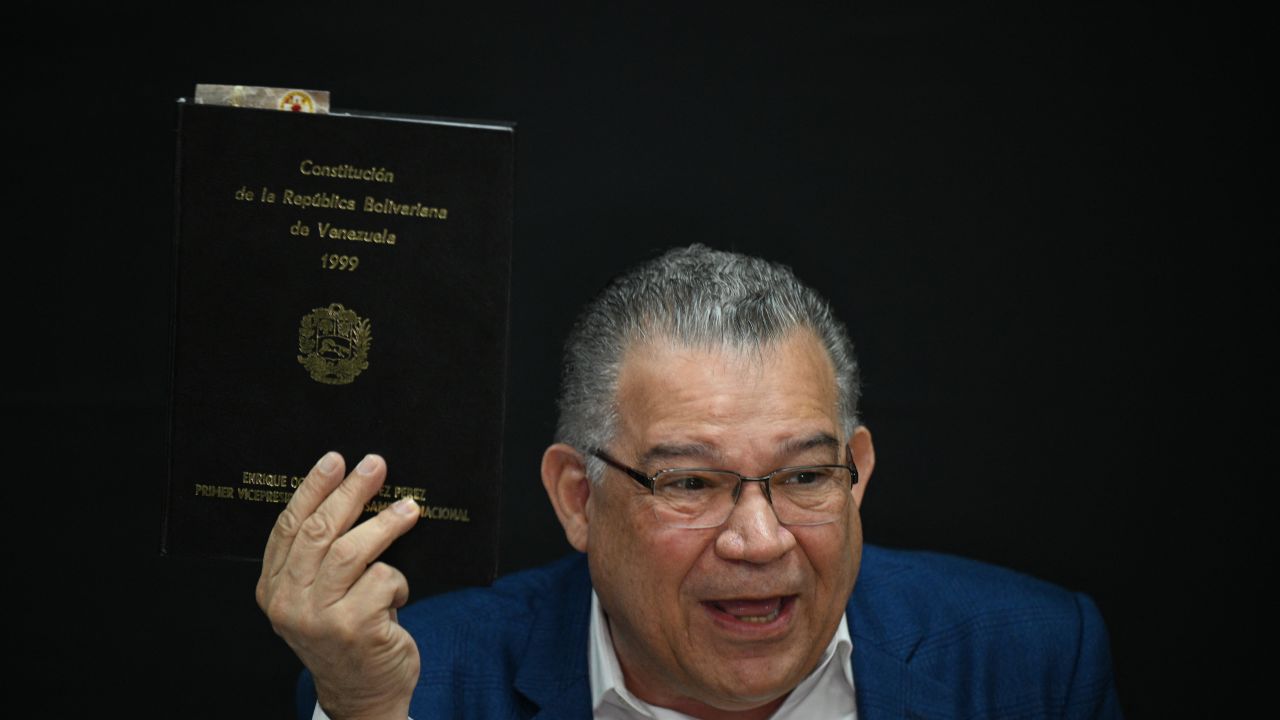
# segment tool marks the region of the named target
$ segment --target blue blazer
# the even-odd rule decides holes
[[[1120,718],[1107,637],[1100,615],[1089,598],[999,567],[943,555],[865,547],[858,579],[847,609],[859,720],[905,718]],[[400,611],[399,620],[417,640],[423,665],[409,714],[416,720],[435,718],[588,718],[592,716],[587,655],[591,587],[585,556],[576,553],[550,565],[508,576],[486,589],[473,589],[426,599]],[[299,718],[309,719],[315,702],[314,688],[305,673],[299,687]]]

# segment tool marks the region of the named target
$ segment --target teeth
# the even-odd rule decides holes
[[[724,600],[711,603],[715,608],[739,621],[752,624],[767,624],[777,619],[786,603],[784,596],[774,598]]]
[[[733,616],[739,620],[745,622],[757,624],[762,624],[770,622],[778,617],[780,610],[776,610],[766,615],[744,616]]]

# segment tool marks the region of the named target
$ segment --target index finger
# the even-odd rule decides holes
[[[283,566],[303,521],[312,514],[340,483],[344,475],[345,464],[342,455],[331,450],[320,458],[297,489],[274,525],[266,546],[263,563],[263,574],[268,577],[275,576]]]

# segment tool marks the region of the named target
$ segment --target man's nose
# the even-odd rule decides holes
[[[749,482],[744,484],[737,502],[729,518],[721,528],[716,540],[716,553],[725,559],[738,560],[761,564],[770,562],[783,556],[795,546],[796,540],[789,530],[780,523],[759,482]]]

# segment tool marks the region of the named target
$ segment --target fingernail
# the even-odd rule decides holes
[[[366,455],[357,468],[357,472],[362,475],[371,475],[375,470],[377,466],[377,461],[374,455]]]
[[[337,466],[338,455],[335,451],[330,451],[320,458],[316,466],[321,473],[327,475],[333,473]]]
[[[393,505],[394,512],[406,516],[419,515],[419,510],[417,504],[412,497],[407,496],[402,498]]]

